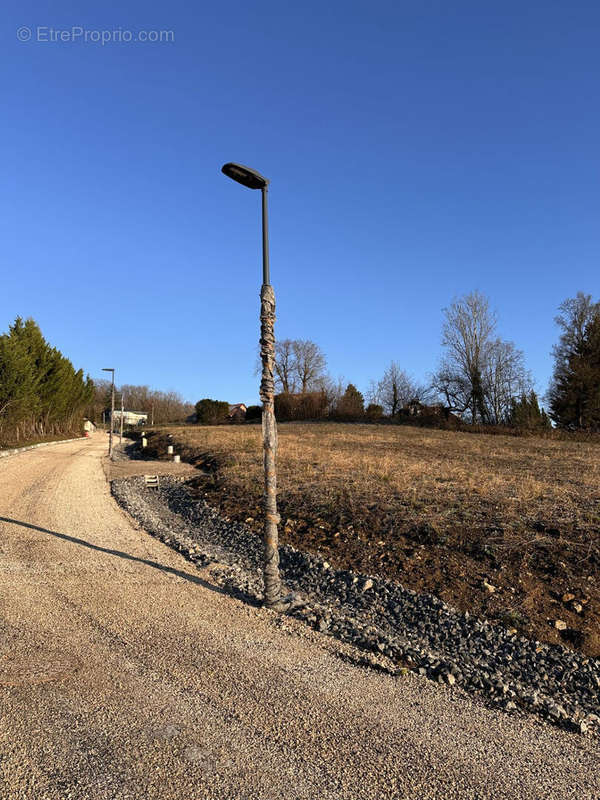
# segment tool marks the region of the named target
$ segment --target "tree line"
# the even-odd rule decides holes
[[[544,426],[550,425],[539,407],[532,378],[525,366],[523,353],[511,342],[502,340],[497,334],[497,317],[486,297],[480,293],[473,292],[453,302],[444,312],[442,339],[444,354],[436,371],[427,383],[418,383],[396,361],[392,361],[379,379],[372,380],[363,397],[354,384],[333,380],[326,374],[326,358],[314,342],[285,340],[277,344],[275,369],[280,419],[329,416],[334,418],[387,417],[393,419],[422,413],[424,407],[434,408],[441,419],[448,419],[449,412],[461,420],[488,425],[507,425],[526,418]]]
[[[61,352],[46,341],[34,320],[17,317],[6,333],[0,335],[0,446],[18,445],[31,440],[62,435],[77,435],[82,431],[84,414],[94,395],[94,383],[80,370],[76,370],[70,360],[63,356]]]
[[[161,424],[186,421],[194,412],[193,405],[185,401],[181,395],[174,391],[165,391],[155,390],[146,385],[123,384],[115,387],[115,408],[120,410],[122,398],[125,410],[148,414],[148,424]],[[101,379],[94,381],[94,392],[92,401],[87,410],[87,416],[96,423],[108,420],[111,407],[111,381]]]
[[[88,419],[97,424],[108,421],[111,404],[111,382],[104,379],[94,381],[71,363],[59,350],[48,343],[35,320],[17,317],[6,333],[0,335],[0,448],[46,438],[75,435],[82,433],[84,420]],[[126,410],[148,413],[148,422],[159,424],[186,421],[193,413],[195,408],[174,391],[164,392],[141,386],[124,384],[115,387],[116,409],[120,408],[122,396]]]
[[[545,400],[548,410],[541,407],[530,371],[526,367],[524,354],[513,343],[498,336],[498,318],[487,297],[479,292],[473,292],[454,300],[444,311],[441,340],[443,353],[437,368],[426,383],[417,382],[395,361],[391,362],[379,379],[372,380],[364,395],[354,385],[341,379],[335,380],[328,374],[326,356],[314,341],[285,339],[277,342],[274,369],[276,388],[276,415],[279,420],[321,419],[377,419],[385,417],[396,420],[417,415],[438,422],[456,421],[473,425],[498,426],[546,430],[554,425],[565,430],[600,431],[600,304],[582,292],[562,303],[556,321],[562,333],[553,350],[554,372]],[[221,403],[219,412],[206,410],[203,420],[214,422],[225,421],[227,404]],[[247,419],[260,416],[260,407],[249,407]]]

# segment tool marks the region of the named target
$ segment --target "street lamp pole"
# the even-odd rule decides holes
[[[279,516],[277,512],[276,491],[277,487],[276,472],[277,430],[274,410],[275,306],[275,295],[270,283],[269,260],[267,197],[269,181],[257,172],[247,167],[233,163],[223,165],[222,173],[251,189],[260,189],[262,193],[262,241],[263,281],[260,294],[261,302],[260,320],[261,324],[260,347],[262,370],[260,389],[260,397],[263,404],[262,422],[264,475],[264,563],[263,567],[264,587],[264,605],[270,608],[276,608],[281,605],[281,584],[279,572],[278,531]]]
[[[123,431],[124,419],[123,421],[124,413],[124,396],[122,390],[121,393],[121,405],[120,428],[120,437],[119,442],[122,446]]]
[[[103,368],[102,371],[107,371],[112,373],[111,400],[111,413],[109,433],[109,458],[113,459],[112,458],[113,448],[113,434],[114,420],[115,398],[115,383],[114,385],[115,369],[113,368]]]
[[[263,285],[270,285],[269,245],[268,238],[268,210],[267,206],[268,194],[268,181],[261,190],[262,198],[262,247],[263,269]]]

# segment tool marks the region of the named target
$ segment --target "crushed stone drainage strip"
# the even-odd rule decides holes
[[[386,579],[332,568],[323,558],[285,545],[280,547],[281,573],[285,585],[303,601],[286,612],[320,631],[383,657],[386,671],[400,675],[408,669],[435,681],[457,686],[511,712],[528,711],[569,730],[600,735],[600,660],[511,633],[480,618],[456,611],[435,596],[418,593]],[[181,478],[161,477],[159,488],[146,488],[144,478],[115,479],[110,486],[117,502],[149,532],[201,567],[217,566],[210,575],[221,587],[255,602],[262,598],[262,538],[245,525],[224,519],[215,509],[192,497]]]

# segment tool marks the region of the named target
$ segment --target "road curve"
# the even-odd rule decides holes
[[[402,798],[449,800],[453,798],[533,798],[600,798],[600,749],[596,741],[557,730],[532,718],[516,718],[484,708],[459,692],[411,675],[396,679],[355,665],[340,657],[343,647],[289,620],[230,598],[210,583],[210,577],[140,529],[113,503],[101,464],[106,438],[98,433],[93,439],[34,450],[0,462],[0,797],[4,800],[89,800],[236,798],[259,800]]]

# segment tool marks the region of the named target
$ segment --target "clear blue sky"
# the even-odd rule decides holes
[[[581,290],[599,296],[600,107],[600,6],[595,2],[239,2],[20,2],[3,3],[2,62],[2,146],[0,330],[18,314],[36,318],[48,339],[94,378],[104,366],[116,366],[118,381],[176,389],[193,402],[203,396],[250,403],[257,400],[255,365],[260,277],[260,195],[225,179],[219,168],[229,159],[249,164],[271,179],[271,267],[278,303],[278,337],[311,338],[323,347],[333,377],[342,375],[364,389],[393,358],[417,378],[425,379],[439,361],[442,309],[455,296],[477,288],[489,295],[500,317],[500,333],[523,349],[541,391],[546,389],[557,332],[553,320],[559,302]],[[37,41],[51,35],[37,27],[64,30],[173,30],[173,43]],[[16,29],[31,27],[32,39],[18,42]]]

